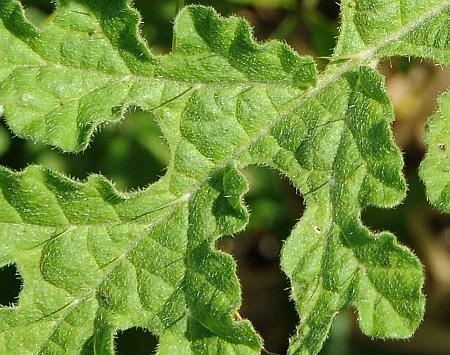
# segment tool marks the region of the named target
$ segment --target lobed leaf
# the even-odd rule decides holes
[[[448,63],[449,38],[442,37],[441,28],[449,19],[450,1],[398,1],[407,16],[397,23],[398,14],[381,10],[379,20],[367,10],[394,9],[381,0],[342,1],[343,26],[333,63],[319,76],[310,57],[300,56],[281,42],[255,43],[248,24],[239,18],[221,18],[210,7],[187,6],[175,20],[176,49],[164,57],[151,54],[138,32],[139,16],[126,0],[59,0],[53,21],[40,31],[28,23],[18,0],[0,2],[0,99],[8,124],[15,134],[53,145],[69,152],[84,149],[98,125],[118,121],[130,105],[152,111],[169,145],[171,156],[166,176],[140,193],[120,194],[102,176],[92,176],[82,184],[34,165],[19,173],[0,169],[0,265],[15,263],[24,281],[17,308],[0,308],[0,350],[10,354],[45,353],[113,353],[115,332],[132,327],[145,327],[160,338],[159,353],[258,353],[263,343],[247,320],[239,320],[240,290],[233,259],[213,247],[218,239],[244,229],[249,217],[242,198],[248,188],[240,170],[251,164],[269,165],[287,176],[302,194],[308,207],[283,248],[281,266],[289,277],[301,323],[291,343],[290,353],[318,353],[336,314],[347,307],[357,308],[361,329],[371,337],[411,337],[422,318],[424,306],[422,266],[412,252],[397,243],[391,232],[373,233],[361,224],[360,213],[368,205],[391,207],[402,201],[406,191],[401,153],[393,141],[390,125],[395,115],[382,78],[374,67],[378,59],[390,55],[421,55]],[[422,176],[428,180],[429,170],[425,162]]]
[[[175,23],[175,33],[178,45],[172,54],[159,57],[151,55],[137,32],[137,26],[140,20],[139,15],[125,1],[59,1],[53,21],[40,32],[25,20],[21,5],[15,0],[7,0],[0,3],[1,28],[0,47],[2,51],[0,78],[0,97],[4,107],[8,124],[17,135],[50,144],[67,151],[78,151],[86,147],[93,132],[100,124],[119,121],[130,105],[136,105],[149,110],[154,110],[194,89],[215,88],[226,85],[236,92],[251,85],[264,86],[306,87],[315,82],[315,68],[311,58],[297,56],[287,45],[277,42],[258,45],[251,38],[249,25],[245,21],[235,18],[220,21],[210,9],[197,7],[184,12]]]
[[[304,193],[307,210],[283,248],[282,267],[291,280],[293,297],[296,302],[301,322],[290,348],[292,353],[318,353],[334,318],[342,310],[354,305],[358,312],[361,329],[368,335],[383,338],[389,337],[404,338],[412,335],[423,317],[424,298],[421,292],[423,277],[421,264],[409,250],[397,244],[393,235],[389,233],[374,234],[361,224],[360,215],[362,209],[369,205],[384,207],[392,206],[401,201],[406,190],[405,183],[401,174],[402,160],[398,150],[393,144],[389,124],[393,117],[392,105],[383,87],[383,80],[373,69],[362,67],[356,72],[351,72],[313,101],[316,108],[320,103],[323,107],[337,96],[342,114],[340,121],[332,123],[334,127],[327,128],[334,134],[339,133],[334,142],[333,157],[329,162],[323,184]],[[316,149],[330,143],[330,138],[320,132],[309,144]],[[321,115],[320,111],[305,107],[302,117],[314,122],[314,116]],[[314,173],[318,164],[311,155],[309,161]],[[329,122],[338,117],[329,113]],[[368,83],[373,86],[367,90]]]
[[[79,183],[42,168],[32,166],[20,173],[14,173],[4,168],[0,171],[0,185],[3,195],[1,199],[0,264],[15,263],[24,281],[18,308],[0,308],[1,349],[10,354],[53,353],[70,354],[102,348],[102,353],[113,353],[113,335],[117,330],[136,326],[148,329],[161,337],[161,348],[166,347],[165,338],[177,340],[171,347],[182,353],[204,349],[211,353],[216,346],[226,353],[232,349],[241,352],[249,352],[259,346],[259,338],[255,335],[247,321],[233,322],[229,312],[239,306],[239,288],[235,275],[235,267],[229,257],[211,250],[209,241],[199,240],[203,225],[189,226],[189,210],[187,198],[177,198],[168,191],[168,181],[163,179],[144,192],[128,196],[119,194],[102,176],[91,176],[85,184]],[[196,200],[207,195],[216,206],[225,204],[218,190],[232,188],[229,199],[239,199],[246,185],[233,169],[229,169],[199,190]],[[227,221],[226,232],[238,228],[242,222],[226,216],[226,210],[212,216],[209,207],[197,203],[196,207],[201,219],[213,224],[215,218]],[[201,304],[197,295],[200,284],[203,298],[216,303]],[[240,211],[242,221],[247,217],[245,211]],[[201,313],[206,306],[212,314]]]

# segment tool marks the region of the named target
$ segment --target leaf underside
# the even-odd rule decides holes
[[[113,354],[116,331],[142,326],[159,337],[159,354],[240,354],[261,352],[262,340],[247,320],[240,320],[236,312],[242,304],[234,259],[214,248],[219,238],[237,233],[247,225],[248,213],[242,198],[249,188],[240,171],[253,163],[272,167],[288,177],[305,199],[307,210],[286,242],[281,255],[282,268],[291,281],[293,296],[301,322],[290,344],[290,354],[311,354],[319,352],[335,316],[348,307],[356,308],[361,329],[369,336],[383,338],[410,338],[424,315],[423,269],[415,254],[397,243],[391,232],[373,233],[361,224],[360,213],[367,206],[391,207],[401,202],[406,192],[401,153],[393,141],[390,125],[394,117],[392,104],[376,66],[380,59],[394,55],[419,56],[450,66],[450,1],[436,0],[342,0],[342,29],[333,59],[325,71],[319,74],[311,57],[298,55],[286,44],[274,41],[257,45],[245,20],[221,17],[209,7],[187,6],[175,19],[176,48],[166,56],[152,54],[138,32],[139,15],[126,0],[59,0],[52,22],[40,31],[28,23],[18,0],[0,1],[0,103],[9,127],[18,136],[46,143],[65,151],[85,150],[94,131],[102,124],[118,122],[131,105],[152,112],[170,147],[171,156],[167,175],[141,192],[121,194],[103,177],[94,175],[79,183],[42,167],[31,166],[19,173],[0,168],[0,266],[15,263],[24,281],[17,307],[0,307],[0,354]],[[433,204],[450,213],[449,128],[450,102],[448,92],[440,98],[441,109],[430,121],[426,142],[430,149],[420,171]]]

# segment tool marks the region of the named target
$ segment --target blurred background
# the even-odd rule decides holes
[[[400,241],[414,250],[424,263],[426,275],[427,312],[420,328],[410,341],[374,341],[362,335],[357,325],[354,312],[350,310],[340,315],[335,322],[329,338],[321,354],[450,354],[450,218],[433,209],[426,201],[423,185],[418,178],[417,169],[425,153],[422,137],[426,120],[436,110],[436,95],[450,87],[450,73],[437,64],[399,58],[393,58],[380,65],[395,105],[397,117],[394,127],[396,141],[403,151],[406,163],[405,171],[409,184],[409,195],[402,205],[390,210],[368,209],[363,214],[364,223],[374,231],[389,230],[395,233]],[[218,247],[234,255],[242,285],[243,304],[240,312],[243,317],[250,319],[265,341],[266,350],[285,355],[289,336],[293,334],[298,320],[293,304],[289,300],[288,282],[279,268],[279,252],[292,227],[301,216],[304,208],[301,198],[289,183],[274,171],[253,167],[246,170],[251,189],[246,199],[252,214],[247,230],[234,238],[222,240]],[[135,190],[144,187],[164,174],[168,151],[160,132],[149,113],[134,111],[120,125],[104,127],[84,153],[77,155],[64,154],[50,148],[13,137],[2,121],[0,128],[0,163],[13,169],[21,169],[30,164],[42,164],[83,180],[89,173],[101,173],[113,180],[120,190]],[[285,40],[300,53],[321,57],[329,56],[336,40],[339,16],[339,5],[331,0],[206,0],[188,2],[213,5],[222,15],[237,14],[244,17],[254,26],[256,39],[263,40],[275,38]],[[172,41],[172,22],[177,10],[177,0],[136,0],[136,4],[144,18],[143,33],[155,53],[169,52]],[[158,342],[152,335],[133,328],[117,335],[116,343],[119,354],[141,355],[151,353]],[[13,265],[0,269],[0,304],[7,305],[15,302],[20,288],[20,282]],[[38,26],[44,25],[53,9],[49,0],[23,0],[28,18]],[[319,67],[323,68],[326,63],[325,59],[317,59]]]

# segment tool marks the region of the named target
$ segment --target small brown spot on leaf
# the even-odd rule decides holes
[[[318,226],[314,226],[314,231],[319,234],[321,233],[322,229]]]
[[[97,29],[92,29],[94,30],[89,31],[88,35],[91,36],[93,36],[101,32]]]
[[[236,309],[233,313],[233,315],[234,319],[238,321],[242,321],[243,319],[239,312]]]
[[[442,151],[446,151],[446,145],[442,143],[439,143],[438,146],[439,150]]]

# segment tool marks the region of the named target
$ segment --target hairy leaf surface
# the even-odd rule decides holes
[[[439,111],[428,121],[427,133],[425,137],[425,142],[428,147],[428,152],[426,157],[421,166],[421,176],[426,185],[428,197],[433,204],[441,210],[450,214],[450,155],[449,151],[450,147],[450,92],[446,92],[439,97]]]
[[[419,55],[448,64],[450,41],[443,28],[450,20],[450,1],[415,1],[349,0],[342,1],[343,20],[341,34],[332,64],[319,75],[312,58],[296,54],[288,45],[274,41],[257,45],[245,20],[219,17],[211,8],[191,5],[180,12],[174,26],[176,48],[166,56],[151,54],[138,32],[139,15],[126,0],[59,0],[53,21],[40,31],[28,23],[18,0],[0,1],[0,101],[8,124],[15,134],[71,151],[84,150],[98,125],[119,121],[130,105],[152,111],[170,147],[171,157],[166,176],[140,193],[122,194],[100,175],[80,183],[35,165],[17,173],[4,168],[0,171],[0,266],[15,263],[25,283],[17,307],[0,309],[0,351],[10,354],[45,353],[113,353],[115,332],[132,327],[145,327],[160,338],[159,353],[204,354],[259,353],[263,343],[248,321],[241,320],[237,312],[242,299],[233,258],[215,249],[217,239],[243,230],[249,218],[242,198],[249,186],[240,171],[251,163],[269,166],[287,176],[302,194],[308,207],[283,248],[281,266],[292,281],[292,293],[301,321],[290,347],[290,353],[318,353],[335,316],[343,309],[355,306],[363,332],[373,337],[410,338],[422,319],[424,306],[422,266],[412,252],[397,243],[391,232],[373,233],[361,224],[360,215],[365,206],[391,207],[402,201],[406,191],[401,153],[393,142],[390,125],[395,115],[381,75],[375,69],[378,59],[392,55]],[[432,186],[429,198],[440,205],[436,190],[447,191],[440,179],[433,182],[425,162],[422,175]],[[445,167],[447,156],[439,155],[439,163]],[[449,139],[444,127],[443,139]],[[432,151],[429,159],[438,159]]]

